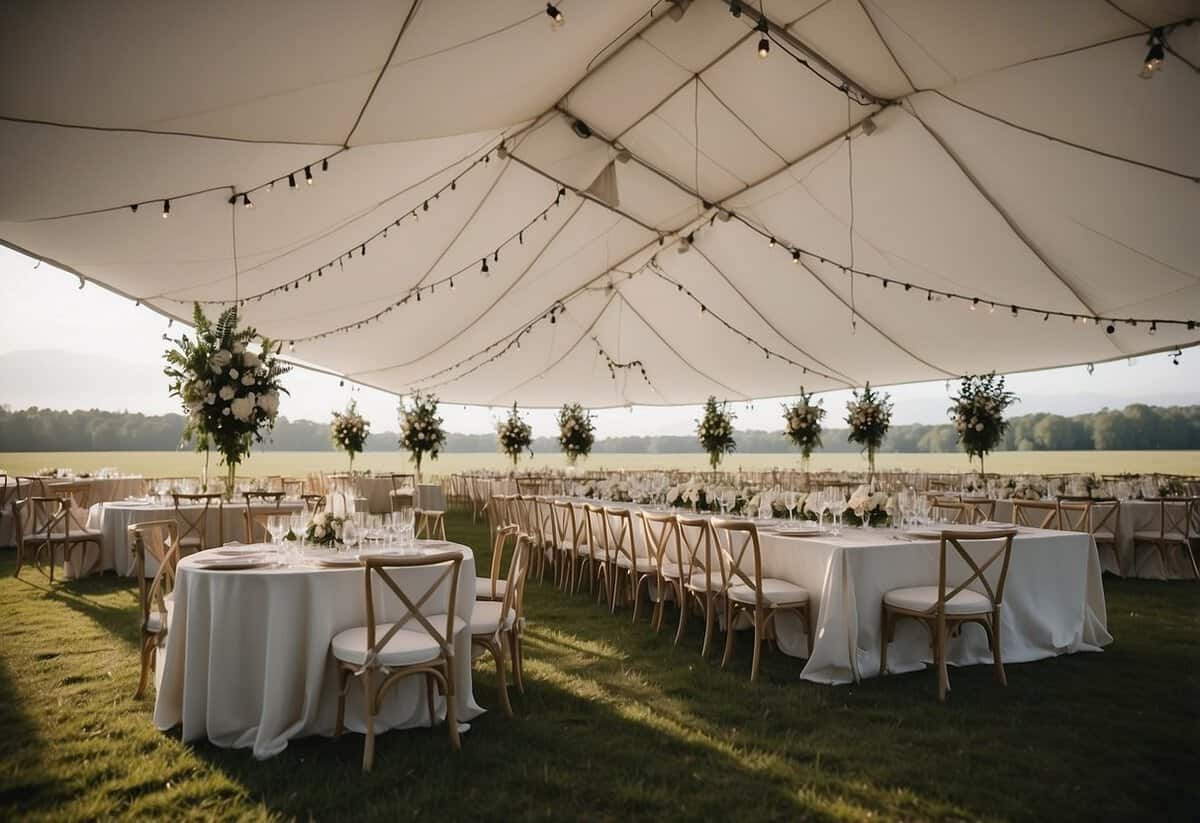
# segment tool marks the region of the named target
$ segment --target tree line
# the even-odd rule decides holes
[[[1134,404],[1123,408],[1067,417],[1053,414],[1031,414],[1012,418],[999,450],[1175,450],[1200,449],[1200,406],[1162,407]],[[179,414],[154,415],[96,410],[61,411],[33,407],[17,411],[0,405],[0,452],[51,451],[157,451],[178,449],[184,420]],[[909,453],[957,451],[954,427],[949,423],[936,425],[915,424],[891,426],[881,452]],[[331,451],[328,423],[280,418],[263,451]],[[593,453],[700,453],[702,449],[694,435],[625,436],[596,440]],[[740,430],[735,432],[738,453],[786,453],[795,451],[778,431]],[[495,434],[448,434],[445,451],[463,453],[496,451]],[[822,435],[825,452],[860,452],[858,445],[848,442],[846,428],[826,428]],[[398,435],[391,431],[370,434],[365,451],[397,451]],[[532,443],[536,454],[558,453],[557,438],[540,437]]]

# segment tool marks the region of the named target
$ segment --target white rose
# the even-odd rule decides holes
[[[244,367],[252,369],[260,365],[261,361],[258,355],[252,352],[246,351],[243,355],[242,360]]]
[[[254,375],[250,373],[244,373],[241,378],[241,384],[245,386],[250,386],[254,385],[255,381]]]
[[[233,399],[236,393],[234,387],[226,385],[221,388],[218,394],[221,399],[225,401],[229,401]]]
[[[216,393],[210,392],[205,396],[204,403],[211,405],[215,403],[216,397]]]
[[[326,530],[324,526],[316,525],[313,530],[314,538],[319,540],[323,538],[326,534]]]
[[[225,415],[231,415],[230,408],[226,407],[222,409],[222,414]]]
[[[213,354],[210,358],[210,366],[213,372],[220,374],[223,369],[229,365],[232,360],[232,355],[228,350],[221,349]]]
[[[257,405],[266,412],[269,416],[274,417],[278,410],[279,404],[279,396],[277,392],[272,391],[261,395],[257,398]]]
[[[254,409],[254,403],[252,399],[248,397],[241,397],[232,401],[230,408],[234,417],[240,421],[245,421],[249,419]]]
[[[984,424],[982,423],[977,423],[975,426],[975,430],[978,432],[982,432],[984,429]]]
[[[238,379],[240,374],[237,369],[230,368],[228,372],[230,378],[234,380]]]

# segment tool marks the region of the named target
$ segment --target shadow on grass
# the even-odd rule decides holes
[[[0,809],[21,810],[27,801],[54,795],[56,781],[41,765],[40,753],[42,745],[36,725],[25,711],[13,675],[4,659],[0,657],[0,730],[0,784]]]

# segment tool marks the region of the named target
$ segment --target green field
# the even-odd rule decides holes
[[[1200,474],[1200,451],[1163,451],[998,452],[986,459],[989,472],[1035,474],[1069,472],[1120,473],[1126,472]],[[189,451],[169,452],[32,452],[0,453],[0,469],[12,474],[32,473],[43,467],[65,467],[80,471],[92,471],[105,466],[150,477],[200,474],[204,459]],[[310,471],[344,471],[348,465],[345,456],[331,452],[257,452],[238,472],[243,476],[272,475],[301,476]],[[597,454],[579,464],[581,470],[666,468],[700,472],[709,468],[704,454],[613,454]],[[890,453],[877,456],[877,468],[962,473],[971,469],[965,455],[957,453]],[[500,453],[448,453],[424,467],[426,475],[445,475],[482,469],[503,470],[511,466]],[[725,461],[723,469],[764,470],[774,468],[800,468],[797,455],[778,454],[735,454]],[[409,472],[413,469],[405,454],[371,451],[358,457],[354,468],[386,472]],[[865,471],[866,459],[858,454],[834,453],[813,455],[811,470]],[[567,468],[562,454],[539,454],[521,461],[521,469]],[[214,456],[209,473],[220,477],[221,471]]]

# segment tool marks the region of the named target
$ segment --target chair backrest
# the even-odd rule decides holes
[[[326,503],[326,496],[323,494],[304,494],[300,497],[303,502],[305,512],[311,515],[324,510]]]
[[[568,545],[573,548],[582,544],[578,531],[574,510],[569,501],[561,500],[552,500],[550,505],[555,547],[561,547]]]
[[[504,627],[511,612],[519,620],[523,615],[523,609],[525,585],[527,580],[532,546],[526,536],[519,536],[512,554],[506,578],[505,591],[502,600],[499,627]]]
[[[962,496],[959,501],[968,511],[967,522],[976,524],[993,520],[997,501],[991,498]]]
[[[690,574],[685,562],[677,517],[673,513],[663,512],[642,511],[641,516],[643,528],[643,545],[646,551],[655,561],[661,576],[664,563],[672,563],[680,570],[680,574],[686,579]]]
[[[415,489],[415,475],[402,473],[390,473],[389,477],[391,485],[391,491],[406,491],[411,494]]]
[[[533,523],[537,538],[543,545],[548,544],[557,545],[559,540],[553,513],[553,508],[551,500],[545,497],[538,497],[533,500]]]
[[[943,531],[940,539],[939,562],[938,600],[930,610],[930,614],[944,613],[947,601],[977,581],[994,608],[1001,606],[1011,555],[1012,541],[1018,531],[1012,527],[983,532],[979,531],[965,532]],[[956,583],[948,579],[948,552],[950,548],[968,567],[971,572]],[[976,561],[966,546],[995,546],[996,541],[1002,541],[999,546],[981,562]],[[986,573],[998,560],[1002,561],[1000,570],[995,580],[989,580]]]
[[[17,475],[15,478],[16,489],[15,496],[28,498],[35,497],[47,497],[45,479],[37,476],[25,476]]]
[[[1156,498],[1151,501],[1158,503],[1160,510],[1159,525],[1160,539],[1189,541],[1191,537],[1193,514],[1193,510],[1200,502],[1200,498]]]
[[[255,516],[256,514],[267,515],[280,513],[281,506],[284,495],[282,491],[267,492],[259,491],[248,491],[243,493],[244,515],[246,528],[245,532],[248,542],[258,542],[252,536],[253,526],[259,521],[265,522],[264,518]]]
[[[300,478],[282,477],[280,483],[280,487],[285,496],[291,499],[296,499],[301,497],[305,492],[305,481]]]
[[[367,638],[367,664],[371,663],[386,644],[398,631],[412,623],[420,624],[440,646],[442,655],[448,658],[453,657],[454,630],[458,584],[463,558],[459,551],[450,551],[435,554],[412,557],[401,557],[382,555],[368,555],[362,559],[365,569],[365,599]],[[403,607],[402,613],[389,626],[382,636],[377,636],[376,600],[372,578],[376,578],[394,594]],[[437,574],[432,583],[417,597],[410,597],[392,575],[392,569],[426,569]],[[421,611],[421,607],[438,593],[444,585],[448,585],[445,626],[435,626]]]
[[[1044,501],[1012,500],[1012,524],[1045,529],[1059,529],[1059,507],[1057,501]]]
[[[426,511],[414,509],[414,536],[418,539],[437,539],[446,540],[444,511]]]
[[[728,582],[732,583],[736,579],[751,587],[755,593],[756,604],[760,609],[764,604],[762,593],[761,551],[757,527],[750,521],[713,518],[711,524],[723,563],[728,568]],[[752,567],[748,573],[745,566],[747,553],[752,554]]]
[[[607,530],[606,541],[611,561],[623,556],[636,568],[637,553],[632,512],[626,508],[604,507],[603,512],[604,525]]]
[[[490,535],[494,536],[500,528],[509,525],[516,525],[508,516],[508,499],[501,495],[493,495],[488,500],[484,507]]]
[[[944,497],[935,497],[932,503],[930,513],[935,520],[954,524],[963,524],[969,522],[971,515],[970,509],[961,502]]]
[[[494,535],[490,568],[490,596],[494,599],[497,595],[497,586],[502,566],[506,546],[510,538],[515,539],[518,533],[516,525],[507,525],[499,528]]]
[[[160,627],[166,629],[166,598],[173,590],[179,549],[176,524],[174,520],[143,521],[128,527],[129,544],[132,548],[139,591],[143,630],[148,630],[151,613],[161,615]],[[147,557],[154,559],[157,569],[152,580],[147,579]]]
[[[188,494],[173,492],[172,497],[178,530],[178,537],[180,541],[195,537],[200,541],[200,548],[206,548],[208,544],[207,528],[209,511],[214,503],[218,508],[220,525],[219,530],[218,545],[223,544],[223,497],[219,494],[208,493],[200,494]]]
[[[725,590],[728,583],[728,573],[719,548],[714,545],[712,525],[708,518],[678,515],[679,537],[688,577],[699,571],[704,572],[708,591]],[[714,579],[720,584],[718,589],[713,588]]]
[[[603,506],[584,504],[585,521],[589,553],[593,559],[602,559],[606,561],[610,558],[610,553]]]

